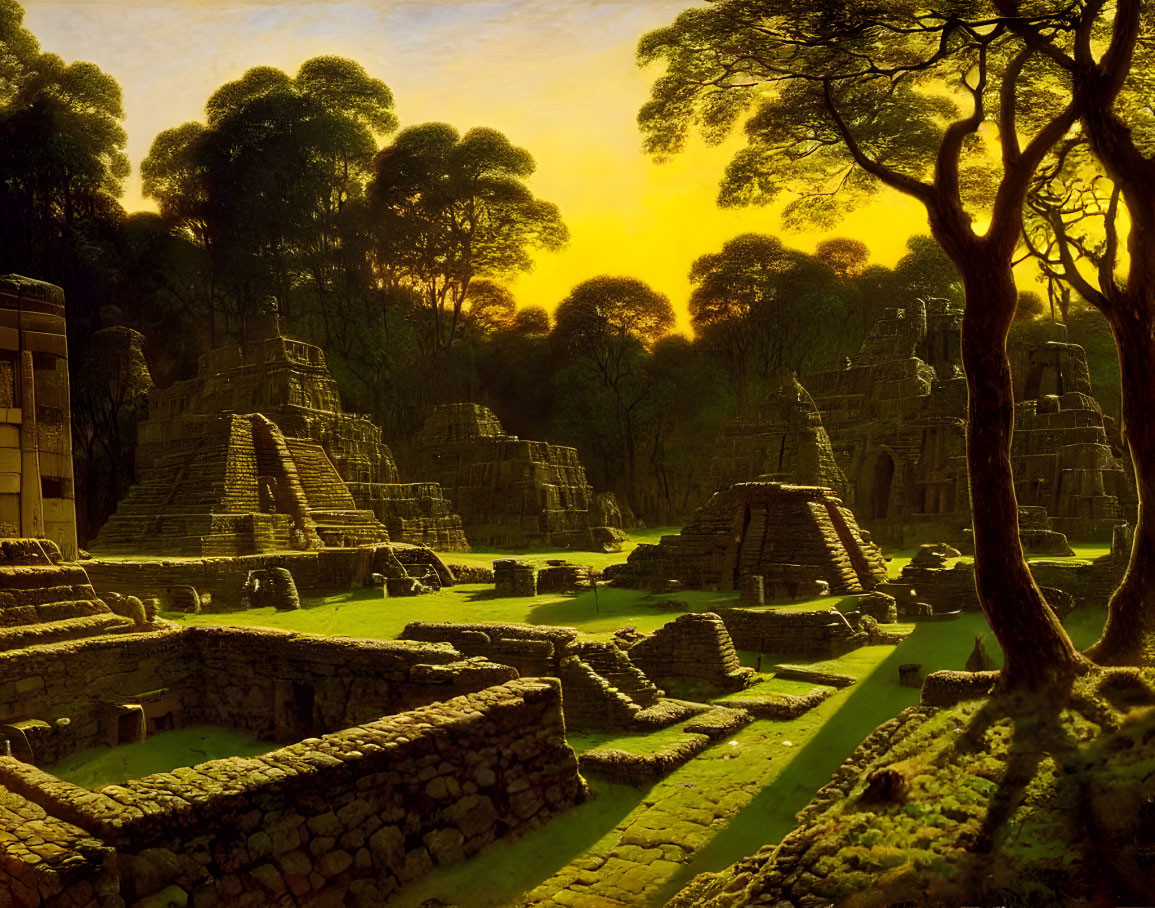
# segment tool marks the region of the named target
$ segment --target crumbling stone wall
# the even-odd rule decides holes
[[[620,526],[596,526],[594,519],[605,519],[607,507],[597,503],[575,449],[507,435],[494,413],[482,405],[461,403],[437,406],[414,439],[418,473],[437,479],[461,516],[467,534],[473,545],[510,547],[553,546],[599,550],[618,544],[623,537]]]
[[[722,619],[715,613],[686,613],[633,645],[628,650],[629,659],[653,681],[660,684],[663,679],[691,679],[705,681],[727,690],[738,690],[746,685],[750,672],[742,667],[733,642]]]
[[[168,714],[174,726],[198,721],[243,730],[267,740],[298,740],[516,678],[515,670],[481,660],[462,663],[460,654],[450,646],[312,636],[258,628],[210,627],[177,628],[169,624],[150,632],[66,642],[0,653],[0,725],[22,724],[23,735],[0,732],[23,748],[25,734],[33,752],[19,754],[41,764],[85,747],[118,743],[120,716],[134,713],[146,722]]]
[[[560,678],[563,687],[566,725],[571,730],[634,728],[647,721],[644,712],[657,704],[661,693],[615,644],[581,640],[576,628],[540,627],[494,623],[451,623],[411,622],[402,633],[399,639],[449,643],[466,656],[480,656],[492,661],[513,667],[523,676]],[[661,720],[648,727],[661,727]]]
[[[811,661],[836,658],[867,643],[867,635],[855,631],[845,617],[836,610],[802,612],[766,611],[735,608],[716,611],[737,649],[770,654],[778,657]]]
[[[499,837],[518,834],[585,799],[587,792],[571,748],[565,742],[557,682],[519,680],[290,746],[256,758],[219,760],[90,792],[11,759],[0,757],[0,784],[60,820],[71,824],[115,851],[120,896],[131,904],[150,897],[202,904],[266,903],[324,897],[336,903],[381,904],[390,894],[439,865],[460,862]],[[68,893],[93,891],[89,880],[62,880]]]
[[[788,589],[823,581],[833,593],[853,593],[871,589],[885,576],[886,567],[880,550],[858,526],[850,511],[823,489],[766,482],[738,484],[715,495],[692,515],[679,535],[664,536],[658,545],[639,545],[624,564],[606,572],[617,585],[659,589],[673,579],[690,588],[729,591],[740,588],[744,577],[762,575],[767,585],[779,584]]]
[[[249,571],[285,568],[291,573],[298,589],[303,595],[365,587],[374,573],[387,574],[394,559],[414,576],[423,576],[430,572],[436,575],[441,587],[455,583],[454,575],[435,553],[422,547],[391,544],[385,545],[222,558],[129,561],[97,558],[85,563],[91,583],[102,594],[131,591],[143,599],[155,598],[165,610],[182,610],[188,588],[193,588],[203,597],[207,592],[210,602],[205,611],[235,611],[249,607],[244,590]]]

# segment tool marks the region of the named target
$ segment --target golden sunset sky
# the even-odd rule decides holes
[[[670,163],[657,165],[643,154],[635,119],[655,73],[639,71],[634,62],[635,43],[644,32],[669,23],[688,2],[664,0],[432,0],[186,0],[169,3],[146,0],[25,0],[26,23],[47,51],[94,62],[121,82],[134,173],[124,200],[130,210],[144,207],[137,170],[157,132],[202,116],[204,102],[217,87],[255,65],[272,65],[293,73],[302,61],[323,53],[352,57],[393,89],[402,126],[435,120],[449,122],[462,131],[476,125],[495,127],[532,152],[538,163],[534,192],[559,205],[573,238],[565,251],[539,255],[536,268],[514,286],[520,302],[553,308],[577,282],[602,273],[636,275],[668,295],[684,319],[689,287],[686,275],[694,259],[743,231],[781,233],[776,215],[769,209],[720,210],[715,202],[718,179],[740,136],[727,148],[693,147]],[[832,235],[853,235],[867,242],[877,263],[892,265],[902,253],[907,235],[927,230],[920,205],[890,193],[844,222]],[[809,251],[822,236],[796,233],[786,242]]]

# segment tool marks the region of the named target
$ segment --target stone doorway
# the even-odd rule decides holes
[[[888,518],[891,489],[895,471],[894,459],[888,451],[882,451],[875,461],[871,477],[871,492],[869,498],[870,502],[871,518],[879,520]]]

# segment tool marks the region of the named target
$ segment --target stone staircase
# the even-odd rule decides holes
[[[663,692],[646,677],[644,673],[632,663],[626,654],[612,643],[588,641],[577,644],[576,651],[577,656],[613,688],[644,709],[654,705],[661,696]]]

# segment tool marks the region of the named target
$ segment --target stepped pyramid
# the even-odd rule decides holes
[[[598,521],[606,519],[574,448],[518,438],[507,434],[495,414],[483,405],[462,403],[437,406],[413,441],[420,472],[437,480],[450,496],[474,544],[499,547],[554,546],[584,550],[613,550],[624,537],[620,527],[599,526]]]
[[[849,486],[845,475],[835,460],[830,439],[822,423],[822,418],[810,395],[793,376],[748,413],[735,416],[720,427],[710,466],[710,488],[715,491],[726,489],[735,483],[761,479],[825,487],[832,490],[839,499],[848,500]]]
[[[225,346],[201,356],[196,377],[149,393],[149,418],[138,425],[137,468],[139,480],[92,544],[94,551],[192,555],[234,555],[390,541],[424,544],[443,550],[468,549],[461,524],[435,483],[400,484],[395,462],[378,429],[366,417],[345,413],[321,348],[284,337],[276,313],[266,313],[247,347]]]
[[[272,421],[260,414],[221,414],[208,416],[190,416],[180,421],[181,438],[173,437],[165,452],[155,457],[92,544],[95,551],[214,556],[256,554],[291,549],[303,549],[388,541],[388,533],[370,511],[359,509],[331,460],[320,446],[303,439],[288,439]]]
[[[885,577],[886,566],[880,549],[860,530],[853,514],[825,489],[768,482],[739,483],[715,495],[692,515],[680,534],[664,536],[658,545],[641,544],[613,574],[615,584],[628,587],[657,588],[674,579],[689,588],[728,591],[739,589],[744,577],[762,576],[767,587],[779,585],[789,590],[818,580],[827,582],[831,593],[856,593],[871,589]]]

